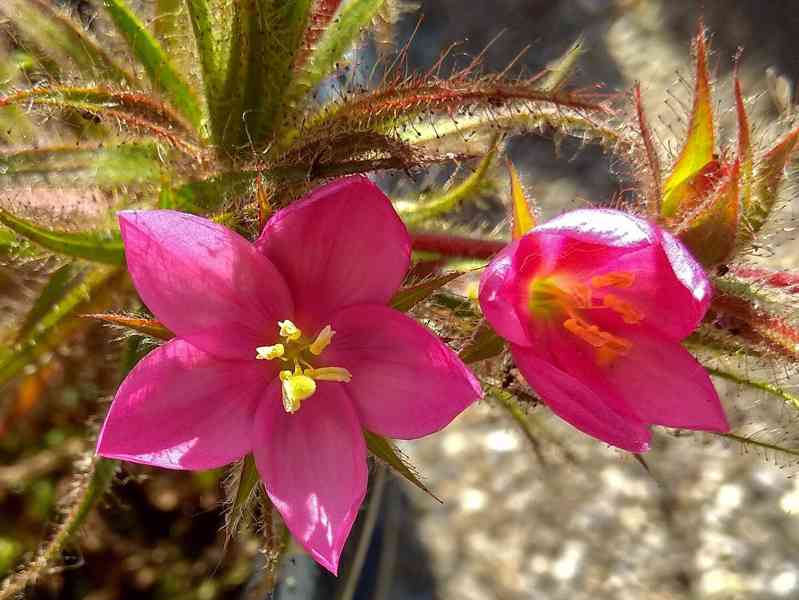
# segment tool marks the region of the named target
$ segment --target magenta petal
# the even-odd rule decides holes
[[[628,355],[620,358],[605,369],[607,379],[632,409],[647,423],[680,428],[724,432],[730,430],[716,390],[706,371],[687,350],[677,342],[661,337],[656,332],[641,331],[631,326],[624,334],[634,345]]]
[[[296,304],[296,321],[302,328],[317,329],[327,324],[324,320],[344,306],[366,303],[386,304],[401,284],[409,265],[411,246],[409,234],[387,198],[374,183],[363,177],[348,177],[318,188],[306,198],[277,213],[269,220],[256,246],[274,263],[283,275],[293,293]]]
[[[331,320],[335,334],[332,345],[321,356],[320,363],[347,368],[353,379],[342,387],[354,401],[365,429],[393,438],[415,439],[442,429],[466,408],[482,395],[479,383],[454,352],[435,335],[406,315],[384,306],[358,305],[341,310]]]
[[[479,291],[479,302],[484,315],[495,331],[501,336],[513,343],[526,346],[531,343],[527,330],[525,313],[523,307],[526,291],[516,278],[515,256],[521,243],[517,241],[512,243],[495,256],[485,269],[481,277]]]
[[[180,337],[221,358],[251,359],[255,357],[255,348],[270,343],[277,333],[276,321],[292,317],[292,300],[285,282],[273,265],[242,237],[229,229],[200,217],[173,211],[119,212],[119,217],[128,268],[141,298],[155,316]]]
[[[612,407],[607,398],[602,398],[600,390],[590,388],[575,377],[556,367],[550,362],[537,355],[532,349],[511,345],[511,351],[517,366],[532,388],[555,413],[573,426],[587,434],[625,450],[638,453],[648,451],[651,434],[643,422],[633,417],[620,414]]]
[[[302,403],[300,410],[293,414],[286,413],[282,407],[279,382],[275,382],[262,399],[256,417],[253,442],[256,464],[270,499],[281,514],[294,537],[321,565],[336,575],[341,553],[366,492],[367,478],[366,449],[362,430],[354,408],[338,383],[320,383],[316,393]]]
[[[102,456],[167,468],[193,470],[217,468],[239,459],[251,450],[251,430],[255,404],[275,371],[256,362],[221,361],[181,339],[175,339],[151,353],[138,363],[119,388],[101,431],[96,452]]]

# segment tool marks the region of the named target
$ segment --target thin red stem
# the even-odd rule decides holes
[[[411,234],[413,250],[431,252],[444,256],[453,257],[485,259],[490,258],[505,247],[507,243],[502,241],[471,238],[468,237],[434,233],[417,232]]]
[[[737,276],[748,279],[753,279],[775,287],[786,288],[792,288],[786,291],[793,293],[799,293],[799,274],[796,274],[783,271],[772,271],[767,269],[755,267],[733,267],[733,273]]]

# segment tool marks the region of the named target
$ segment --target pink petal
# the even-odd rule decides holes
[[[325,320],[343,306],[366,303],[386,304],[400,285],[409,266],[411,246],[409,235],[387,198],[378,187],[364,177],[348,177],[318,188],[305,199],[277,213],[269,220],[256,246],[273,262],[284,276],[293,293],[297,309],[295,322],[303,328],[317,329],[327,324]]]
[[[531,344],[528,332],[526,311],[522,307],[527,300],[525,288],[516,277],[516,268],[514,262],[521,240],[512,243],[495,256],[485,269],[481,277],[479,291],[479,300],[484,316],[499,335],[513,343],[526,346]]]
[[[119,217],[128,268],[141,298],[155,316],[180,337],[221,358],[254,359],[256,347],[272,343],[277,333],[276,321],[291,317],[293,308],[290,294],[282,277],[272,264],[255,250],[254,246],[233,231],[200,217],[173,211],[158,210],[154,211],[126,211],[119,213]]]
[[[532,349],[511,345],[511,351],[517,366],[532,388],[557,415],[578,429],[591,436],[622,449],[638,453],[648,451],[651,434],[647,427],[639,420],[629,415],[620,414],[613,408],[614,399],[603,396],[600,390],[593,386],[589,387],[585,382],[560,369],[549,361],[536,354]]]
[[[220,361],[182,339],[174,339],[151,353],[136,365],[119,388],[101,431],[96,452],[102,456],[166,468],[194,470],[217,468],[239,459],[251,450],[251,426],[256,402],[276,371],[260,362]]]
[[[480,384],[454,352],[435,335],[406,315],[384,306],[358,305],[341,310],[332,317],[332,327],[336,333],[331,346],[320,356],[319,365],[345,367],[352,375],[352,380],[342,387],[355,402],[363,426],[370,431],[393,438],[414,439],[442,429],[466,408],[481,396]]]
[[[605,375],[609,383],[644,422],[666,426],[709,431],[728,432],[729,428],[718,394],[706,371],[687,350],[677,342],[636,327],[630,327],[622,335],[634,344],[628,355],[620,358],[605,369]]]
[[[279,382],[275,381],[263,398],[256,416],[254,447],[255,460],[270,499],[280,512],[292,534],[319,564],[336,575],[341,553],[366,492],[367,478],[366,449],[362,430],[354,408],[338,383],[320,382],[316,393],[304,401],[298,412],[287,414],[282,407]]]
[[[604,246],[622,248],[635,248],[656,243],[657,239],[657,233],[654,227],[646,221],[620,211],[607,209],[579,209],[565,213],[538,226],[533,230],[537,233],[552,233],[560,235],[589,244],[598,244]]]

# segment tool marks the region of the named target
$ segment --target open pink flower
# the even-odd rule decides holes
[[[436,337],[409,317],[386,306],[404,278],[410,261],[410,237],[384,194],[365,178],[351,177],[325,186],[271,218],[255,246],[231,230],[199,217],[172,211],[123,212],[119,215],[128,268],[142,300],[177,337],[144,358],[121,384],[103,427],[96,451],[101,455],[165,468],[194,470],[217,468],[253,453],[268,494],[293,534],[321,565],[336,573],[341,551],[366,492],[367,471],[364,429],[393,438],[418,438],[441,429],[480,396],[479,384],[454,353]]]
[[[651,435],[648,426],[653,424],[690,429],[725,431],[729,429],[719,398],[706,371],[679,343],[697,327],[709,306],[711,291],[706,274],[680,242],[657,226],[619,211],[588,209],[569,212],[536,228],[506,247],[487,267],[481,280],[479,298],[485,317],[499,335],[507,339],[516,364],[528,382],[555,413],[585,433],[631,452],[647,451]]]

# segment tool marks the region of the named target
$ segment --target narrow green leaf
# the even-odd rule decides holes
[[[392,469],[404,478],[439,502],[443,502],[432,493],[420,480],[413,467],[409,465],[400,452],[390,441],[383,437],[368,431],[364,430],[364,436],[366,441],[367,447],[371,454],[388,464]]]
[[[395,206],[403,220],[409,225],[417,225],[444,215],[456,209],[469,198],[477,198],[486,186],[490,168],[497,154],[496,137],[491,148],[478,165],[474,172],[461,182],[448,190],[422,202],[404,204]]]
[[[187,67],[188,54],[185,49],[184,36],[185,27],[187,23],[182,0],[156,0],[153,22],[154,34],[165,54],[172,57],[174,63],[180,67]]]
[[[35,126],[21,107],[12,106],[0,108],[0,140],[4,141],[13,146],[30,146],[36,144],[39,136]],[[24,80],[21,53],[11,53],[0,47],[0,95],[6,92],[16,84]]]
[[[776,205],[784,178],[784,171],[799,140],[799,127],[786,135],[781,139],[758,161],[753,183],[752,196],[752,201],[745,216],[751,234],[757,233],[765,224],[769,216]]]
[[[460,358],[467,364],[476,362],[497,356],[505,349],[505,343],[503,339],[497,335],[484,319],[482,320],[474,332],[471,338],[463,347],[459,354]]]
[[[156,339],[165,340],[169,340],[173,338],[174,334],[157,320],[147,319],[125,315],[109,313],[103,313],[101,314],[89,314],[81,315],[85,318],[96,319],[115,326],[120,327],[134,331]]]
[[[39,295],[25,318],[24,322],[17,332],[16,341],[20,342],[29,334],[31,330],[50,309],[54,305],[60,300],[75,282],[80,270],[74,263],[67,263],[51,274],[46,285]]]
[[[179,74],[158,42],[126,4],[125,0],[103,0],[103,5],[113,21],[117,30],[125,40],[132,53],[144,68],[153,84],[169,101],[175,109],[190,122],[195,131],[199,132],[202,118],[201,108],[190,86]]]
[[[294,103],[314,88],[326,77],[332,73],[346,52],[351,49],[362,32],[367,28],[387,0],[351,0],[343,4],[322,34],[318,42],[307,57],[301,71],[290,81],[285,98],[287,102]]]
[[[293,73],[292,66],[296,59],[308,21],[312,0],[260,0],[263,31],[258,33],[264,40],[264,44],[257,67],[262,72],[254,76],[246,94],[245,106],[248,110],[246,121],[251,137],[257,148],[265,145],[271,140],[271,135],[285,111],[284,98]]]
[[[0,349],[0,386],[4,385],[37,358],[51,349],[81,325],[81,320],[69,318],[80,313],[99,309],[104,302],[103,293],[113,283],[119,286],[117,278],[122,272],[118,268],[96,267],[87,271],[80,283],[72,288],[37,321],[26,336],[11,347]]]
[[[713,376],[719,377],[738,384],[765,392],[781,399],[787,404],[793,408],[799,410],[799,396],[795,395],[779,386],[765,381],[755,380],[745,376],[726,370],[705,366],[706,370]]]
[[[415,305],[424,300],[441,288],[463,274],[462,272],[454,272],[427,279],[413,285],[401,288],[390,301],[390,305],[395,309],[404,312],[411,310]]]
[[[732,433],[715,433],[715,435],[729,439],[741,444],[745,447],[750,447],[758,449],[776,452],[782,454],[799,457],[799,449],[785,447],[778,444],[757,440],[753,438]]]
[[[44,0],[4,0],[0,5],[0,13],[5,14],[28,41],[32,43],[43,53],[62,63],[67,59],[74,61],[82,74],[90,79],[97,77],[130,87],[138,87],[136,79],[116,63],[92,38],[81,25],[66,16],[51,3]]]
[[[226,513],[226,535],[227,541],[237,532],[242,522],[246,517],[252,501],[255,496],[256,485],[260,482],[260,478],[253,455],[249,453],[235,468],[232,477],[226,487],[226,493],[230,504]]]
[[[39,185],[52,186],[85,186],[114,187],[159,182],[162,167],[156,146],[152,144],[129,144],[88,148],[56,147],[17,151],[0,152],[0,187]]]
[[[494,399],[509,415],[519,427],[523,434],[530,444],[537,458],[543,464],[547,464],[541,451],[541,440],[539,440],[539,433],[534,426],[532,418],[523,410],[520,401],[510,392],[500,387],[483,383],[483,388],[487,396]]]
[[[228,100],[224,98],[221,90],[224,77],[220,70],[225,61],[225,50],[229,48],[229,44],[224,44],[219,38],[220,32],[227,31],[229,23],[226,23],[233,11],[233,4],[225,4],[216,7],[212,11],[208,0],[185,0],[191,21],[198,56],[202,73],[206,102],[208,106],[212,134],[214,142],[219,143],[226,123],[230,116],[225,114]]]
[[[564,86],[573,72],[578,60],[584,52],[584,39],[580,37],[557,59],[549,64],[545,69],[546,74],[540,82],[539,87],[543,91],[556,92]]]
[[[107,264],[118,265],[124,263],[124,248],[118,232],[103,234],[93,232],[89,233],[77,233],[51,230],[15,216],[5,211],[0,210],[0,222],[21,235],[51,251],[69,256]]]

